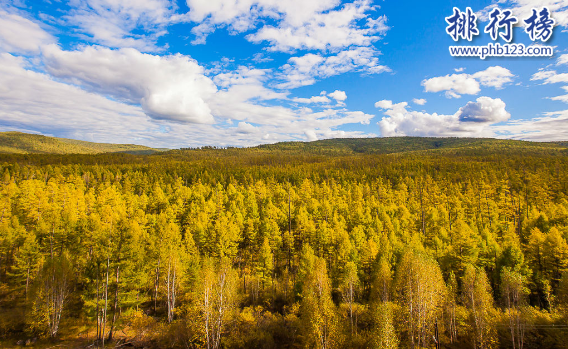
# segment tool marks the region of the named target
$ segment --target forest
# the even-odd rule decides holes
[[[127,154],[0,154],[0,348],[31,346],[46,348],[446,348],[567,348],[568,336],[568,144],[534,143],[517,141],[401,138],[376,141],[342,140],[225,149],[207,148],[174,150],[145,155]]]

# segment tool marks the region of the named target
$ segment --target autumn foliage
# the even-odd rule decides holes
[[[182,348],[434,348],[525,348],[562,347],[568,338],[568,154],[560,149],[499,145],[474,149],[467,148],[387,154],[368,153],[340,154],[266,148],[185,150],[145,156],[123,155],[3,155],[0,162],[0,344],[29,338],[74,340],[99,347],[128,342],[135,346]]]

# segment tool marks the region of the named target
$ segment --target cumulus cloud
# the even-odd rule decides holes
[[[67,27],[82,40],[108,46],[83,46],[67,52],[55,44],[56,40],[31,21],[19,16],[0,16],[0,50],[35,55],[33,68],[28,60],[7,54],[0,57],[0,79],[5,83],[0,88],[0,130],[15,129],[100,142],[128,142],[163,147],[181,147],[207,144],[230,145],[251,145],[266,142],[344,137],[375,136],[366,132],[337,130],[347,124],[369,124],[374,115],[344,109],[345,92],[340,90],[306,98],[289,99],[287,91],[275,90],[270,81],[291,82],[284,75],[284,68],[276,74],[273,70],[236,67],[229,61],[206,71],[196,60],[184,55],[155,55],[146,52],[162,50],[155,44],[170,24],[186,20],[188,15],[174,15],[175,4],[168,0],[119,1],[101,0],[70,0],[68,13],[58,18],[45,16],[46,20]],[[304,73],[305,79],[319,79],[349,71],[356,71],[366,74],[389,70],[378,63],[379,52],[372,47],[352,46],[358,43],[369,45],[386,29],[384,17],[370,18],[366,12],[374,11],[367,1],[358,1],[344,6],[328,0],[275,2],[270,6],[264,6],[268,1],[253,2],[243,13],[254,18],[273,19],[277,26],[302,27],[314,19],[313,14],[329,14],[318,18],[319,24],[330,25],[334,19],[349,24],[344,29],[354,35],[342,39],[348,47],[340,51],[341,43],[331,41],[315,28],[311,36],[317,41],[329,40],[324,53],[315,55],[316,62],[303,71],[298,71],[293,58],[288,63],[289,72]],[[245,17],[231,22],[231,33],[250,28]],[[2,25],[12,28],[21,28],[26,40],[14,41],[14,36],[2,29]],[[201,28],[206,32],[214,16],[227,14],[216,14],[204,17]],[[255,62],[266,61],[266,56],[256,55]],[[312,13],[297,10],[301,8],[312,8]],[[231,120],[232,127],[218,119]],[[207,7],[216,1],[206,1]],[[297,105],[307,101],[312,105]],[[246,2],[238,1],[237,8]]]
[[[467,94],[474,95],[480,92],[480,85],[500,89],[506,84],[512,81],[513,75],[508,69],[498,66],[493,66],[473,74],[454,74],[431,78],[421,82],[424,87],[426,92],[435,92],[446,91],[446,97],[451,98],[460,98],[462,94]]]
[[[431,78],[423,81],[422,84],[425,88],[425,92],[435,92],[446,91],[446,97],[451,98],[457,98],[461,97],[461,94],[477,94],[480,90],[479,82],[474,78],[467,74],[453,74],[444,76]]]
[[[297,57],[291,57],[285,65],[281,67],[281,73],[276,77],[284,81],[276,85],[279,88],[286,89],[315,84],[314,83],[319,79],[341,74],[352,71],[357,71],[366,74],[376,74],[390,71],[389,67],[379,64],[378,58],[376,57],[377,53],[374,49],[367,47],[355,47],[341,52],[335,55],[325,57],[319,54],[309,53],[303,56]]]
[[[388,100],[378,101],[375,106],[384,110],[385,117],[378,123],[380,127],[382,136],[386,137],[397,136],[425,136],[436,137],[440,136],[479,137],[489,137],[495,135],[490,126],[493,124],[506,121],[510,118],[510,114],[505,110],[505,103],[500,99],[494,99],[487,97],[480,97],[474,102],[469,102],[452,115],[432,114],[407,110],[408,103],[404,102],[394,104]]]
[[[26,59],[5,53],[0,55],[0,81],[4,82],[0,87],[0,131],[17,130],[99,142],[115,142],[142,144],[154,147],[183,147],[215,144],[222,146],[228,145],[247,146],[270,142],[307,139],[304,130],[312,130],[318,139],[338,137],[363,137],[376,136],[371,133],[336,130],[340,126],[351,123],[368,124],[374,115],[331,108],[316,112],[301,108],[295,110],[279,106],[268,106],[256,104],[242,95],[231,88],[241,84],[250,84],[262,74],[241,70],[243,77],[233,77],[227,87],[218,91],[231,98],[223,102],[223,95],[211,106],[229,111],[233,101],[237,101],[235,116],[237,127],[225,127],[221,125],[177,123],[148,117],[142,107],[107,98],[95,93],[88,92],[76,86],[57,81],[48,75],[29,70],[30,64]]]
[[[141,53],[135,49],[129,48],[115,50],[99,47],[88,47],[75,51],[63,51],[53,44],[44,48],[44,61],[49,74],[80,85],[97,92],[129,103],[140,104],[146,113],[153,118],[192,123],[212,123],[214,120],[206,100],[216,93],[216,86],[208,77],[204,76],[204,70],[197,62],[186,56],[178,54],[170,56],[157,56]]]
[[[77,87],[52,80],[48,75],[25,69],[29,65],[25,59],[4,53],[0,55],[0,79],[4,82],[0,88],[0,124],[4,130],[9,129],[22,129],[40,131],[44,133],[61,133],[65,136],[91,140],[90,135],[97,134],[96,140],[104,142],[134,142],[130,133],[136,133],[149,127],[148,119],[140,108],[110,100],[96,94],[86,92]]]
[[[286,92],[277,92],[264,86],[272,78],[269,70],[254,69],[241,66],[234,70],[216,75],[213,79],[219,88],[218,92],[208,100],[212,113],[215,117],[239,120],[239,126],[235,128],[240,136],[245,136],[249,143],[252,138],[257,142],[264,141],[274,142],[293,139],[298,140],[308,139],[304,130],[312,131],[318,139],[338,137],[358,137],[370,134],[362,132],[344,132],[336,128],[346,124],[369,124],[374,115],[356,111],[348,111],[339,104],[334,107],[329,106],[331,95],[343,99],[344,91],[335,91],[329,94],[323,91],[319,95],[306,98],[295,98],[289,99]],[[309,104],[311,108],[306,107],[286,106],[286,102]],[[247,125],[254,125],[253,129]]]
[[[328,94],[328,96],[332,97],[334,99],[339,102],[342,102],[346,100],[347,98],[347,96],[345,92],[344,91],[336,90],[333,92]]]
[[[487,97],[480,97],[474,102],[468,102],[465,106],[460,108],[457,114],[460,122],[488,123],[489,124],[507,121],[510,117],[510,115],[505,109],[505,103],[500,99],[494,99]]]
[[[278,26],[265,26],[255,33],[247,35],[247,39],[255,43],[268,42],[271,50],[289,52],[297,49],[316,50],[324,51],[340,49],[351,46],[368,46],[379,39],[379,35],[387,31],[386,16],[381,16],[373,20],[369,20],[362,26],[357,26],[356,22],[367,17],[367,11],[372,9],[371,2],[359,0],[352,3],[344,4],[341,9],[322,13],[317,13],[301,22],[295,21],[291,22],[285,20]]]
[[[244,133],[246,134],[253,133],[255,132],[257,128],[254,126],[248,123],[244,122],[239,122],[237,128],[237,132],[240,133]]]
[[[228,0],[187,0],[187,5],[190,9],[188,16],[191,21],[198,22],[203,22],[208,20],[217,25],[223,24],[231,26],[232,30],[241,31],[252,26],[259,17],[278,18],[284,17],[288,22],[299,25],[318,13],[335,8],[339,4],[339,0],[315,0],[311,1],[293,0],[288,1],[268,0],[248,0],[244,1]]]
[[[418,105],[422,105],[426,104],[427,100],[425,99],[420,99],[414,98],[413,100],[413,104],[414,103]]]
[[[271,50],[283,51],[287,52],[297,49],[334,50],[342,49],[353,45],[366,46],[379,39],[381,35],[388,29],[385,16],[370,18],[369,13],[375,11],[374,7],[369,0],[357,0],[351,3],[341,5],[339,0],[314,0],[310,1],[298,0],[281,1],[277,0],[247,0],[243,1],[227,0],[187,0],[187,4],[190,9],[187,15],[188,20],[199,24],[191,30],[196,37],[195,43],[204,43],[207,36],[219,27],[227,27],[230,33],[241,33],[256,28],[259,22],[267,19],[274,22],[274,25],[264,25],[257,31],[246,36],[248,40],[255,43],[268,42]]]
[[[483,86],[489,87],[493,87],[497,89],[501,89],[506,84],[511,82],[514,75],[507,69],[500,66],[493,66],[481,71],[480,71],[472,75],[472,77],[479,81]]]
[[[0,9],[0,51],[22,54],[39,54],[41,46],[55,42],[54,38],[40,27],[37,23],[16,14],[12,14]]]
[[[391,70],[387,67],[379,63],[378,57],[381,53],[372,46],[388,29],[385,16],[372,16],[378,7],[374,6],[370,0],[358,0],[343,4],[337,0],[316,0],[312,1],[296,0],[285,1],[275,0],[186,0],[190,9],[186,16],[188,20],[198,24],[191,31],[197,36],[193,43],[204,44],[207,36],[219,27],[227,27],[231,34],[253,31],[245,37],[251,42],[268,44],[268,50],[287,52],[294,52],[298,50],[311,50],[320,52],[290,58],[287,64],[281,67],[277,79],[281,81],[274,85],[281,89],[290,89],[313,84],[319,79],[352,71],[356,71],[368,74],[375,74]],[[267,60],[263,55],[256,55],[253,60],[260,62]],[[259,26],[267,22],[271,23]]]
[[[235,70],[216,75],[213,79],[219,87],[219,91],[209,98],[208,102],[213,114],[218,117],[239,120],[246,120],[253,123],[267,125],[273,125],[290,122],[296,118],[296,113],[292,110],[280,105],[266,105],[265,101],[287,99],[287,93],[277,92],[265,87],[264,83],[270,78],[269,71],[258,69],[253,69],[241,66]]]
[[[310,130],[306,130],[305,133],[306,136],[308,141],[314,141],[318,140],[318,138],[315,132],[316,131]]]
[[[102,44],[113,48],[131,47],[145,52],[158,50],[156,43],[157,39],[166,33],[166,27],[176,17],[172,14],[175,6],[171,1],[167,0],[70,0],[71,9],[68,15],[64,17],[70,25],[75,26],[81,33],[86,34],[89,39],[95,43]]]
[[[313,96],[309,98],[296,98],[292,99],[294,102],[310,104],[308,103],[326,103],[328,104],[332,102],[328,97],[332,98],[336,101],[338,105],[344,105],[343,101],[347,100],[347,95],[344,91],[336,90],[326,94],[326,92],[322,91],[319,96]]]

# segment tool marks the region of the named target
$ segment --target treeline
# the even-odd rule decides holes
[[[5,156],[0,171],[0,343],[11,343],[24,338],[61,338],[101,347],[119,339],[145,347],[200,348],[392,348],[400,347],[491,348],[562,348],[568,339],[568,158],[560,153],[527,156],[521,152],[493,152],[485,157],[443,153],[334,156],[283,154],[252,149],[208,149],[173,152],[158,156],[98,155],[94,156]]]

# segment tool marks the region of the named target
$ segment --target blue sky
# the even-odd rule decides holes
[[[291,140],[302,141],[339,137],[422,136],[490,137],[548,141],[568,139],[568,1],[564,0],[541,0],[427,2],[308,0],[93,0],[46,1],[14,0],[0,5],[0,131],[19,131],[98,142],[133,143],[157,147],[245,146]],[[554,48],[553,57],[450,57],[449,45],[484,45],[497,42],[483,31],[493,8],[510,9],[520,22],[530,16],[532,7],[548,7],[556,24],[551,38],[543,44]],[[464,12],[468,6],[478,15],[477,26],[480,32],[471,43],[462,39],[456,43],[446,32],[445,17],[452,15],[454,5]],[[533,45],[522,24],[514,28],[513,44]]]

